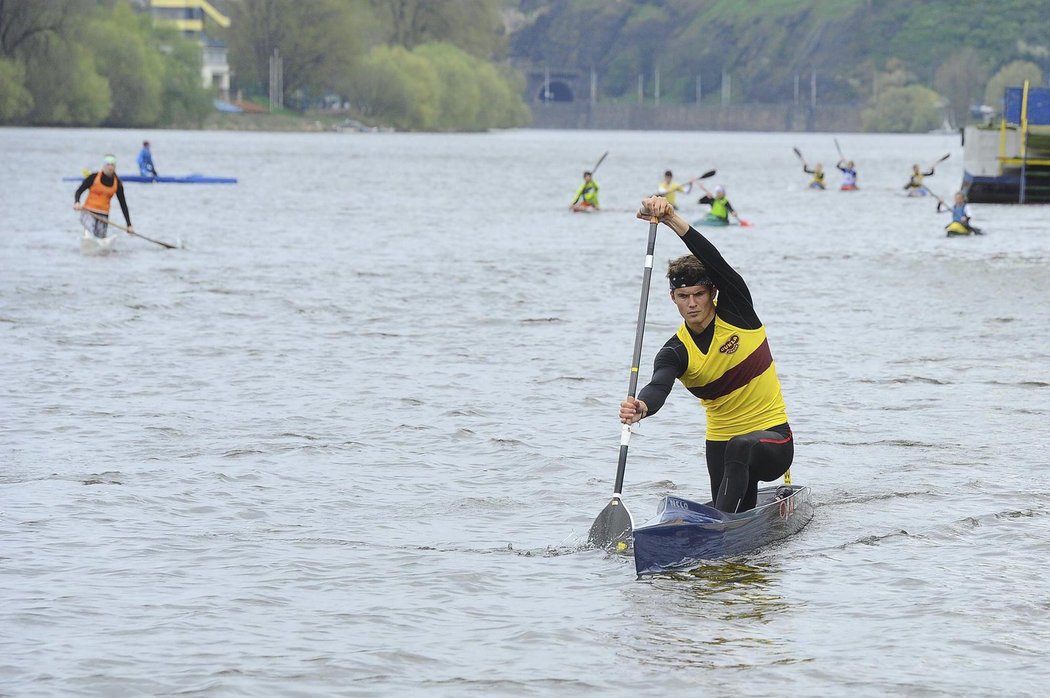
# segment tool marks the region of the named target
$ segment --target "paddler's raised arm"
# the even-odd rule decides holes
[[[642,200],[642,209],[638,212],[637,217],[644,220],[649,220],[650,215],[654,215],[683,239],[690,252],[702,262],[709,276],[719,291],[719,303],[722,310],[750,318],[754,314],[752,297],[746,284],[741,276],[724,258],[714,245],[690,225],[688,221],[678,214],[664,197],[655,196]]]

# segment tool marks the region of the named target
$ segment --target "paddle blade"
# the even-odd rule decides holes
[[[629,546],[633,530],[633,523],[630,515],[622,501],[618,496],[614,496],[596,518],[589,532],[588,541],[592,546],[619,552],[626,550]]]
[[[706,179],[712,177],[716,174],[717,170],[713,169],[704,173],[697,178],[697,180]]]
[[[752,227],[752,223],[744,219],[740,218],[738,220],[742,228],[743,227]]]
[[[804,160],[804,159],[800,151],[797,147],[793,147],[793,150],[800,160]]]
[[[607,156],[610,151],[605,151],[601,156],[595,165],[591,170],[592,174],[597,170]]]

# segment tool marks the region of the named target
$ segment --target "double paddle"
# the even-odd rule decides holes
[[[593,175],[604,160],[608,156],[608,151],[605,151],[601,156],[595,165],[590,171]]]

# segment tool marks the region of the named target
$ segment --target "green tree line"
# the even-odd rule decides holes
[[[209,25],[208,33],[228,43],[233,93],[264,100],[269,96],[270,59],[276,51],[283,63],[283,103],[303,112],[323,101],[349,103],[352,113],[372,121],[405,129],[477,130],[524,125],[530,115],[521,97],[523,78],[505,64],[507,41],[498,0],[267,0],[215,2],[232,18],[225,31]],[[124,0],[0,0],[0,123],[75,126],[158,126],[199,124],[211,110],[212,91],[201,86],[201,47],[173,30],[154,26],[150,14]]]
[[[1025,77],[1044,86],[1050,67],[1050,17],[1045,0],[707,0],[641,0],[632,3],[595,0],[518,0],[515,5],[518,27],[511,38],[511,55],[528,63],[596,72],[601,100],[636,101],[640,76],[644,99],[654,99],[656,72],[660,74],[660,103],[696,103],[698,85],[701,101],[722,99],[721,86],[728,76],[732,103],[792,103],[798,90],[801,104],[808,106],[810,79],[816,75],[818,103],[849,104],[866,107],[865,126],[872,130],[922,130],[941,125],[946,117],[955,126],[968,122],[970,105],[982,102],[999,107],[1003,87]]]
[[[354,113],[373,122],[414,130],[476,130],[524,125],[530,114],[522,99],[523,78],[504,64],[507,43],[498,0],[314,0],[255,0],[231,6],[231,25],[226,36],[236,77],[235,88],[248,95],[268,95],[271,58],[276,50],[283,63],[283,103],[301,108],[332,95],[349,103]]]
[[[211,108],[209,93],[200,86],[201,57],[199,47],[170,30],[153,28],[149,15],[134,11],[127,3],[99,3],[80,0],[3,0],[0,4],[0,123],[63,126],[148,126],[199,121]]]

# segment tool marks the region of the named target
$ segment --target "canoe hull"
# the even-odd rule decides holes
[[[688,570],[703,562],[746,553],[792,535],[802,529],[812,519],[813,511],[809,488],[804,486],[782,486],[790,488],[792,494],[782,499],[774,498],[778,487],[760,488],[757,508],[738,514],[729,514],[719,511],[712,506],[672,496],[665,497],[658,509],[656,517],[635,529],[633,535],[636,571],[639,576],[663,572]]]
[[[80,251],[82,255],[89,256],[102,256],[111,254],[116,251],[117,243],[116,245],[117,236],[111,235],[103,238],[99,238],[90,233],[85,231],[80,240]]]
[[[693,222],[693,226],[724,227],[731,225],[731,224],[728,220],[719,218],[710,214],[708,214],[704,217]]]
[[[161,176],[156,178],[138,175],[118,175],[119,179],[126,183],[140,183],[203,184],[236,184],[238,178],[209,176],[197,174],[178,176]],[[84,177],[64,177],[62,181],[82,181]]]
[[[947,237],[969,236],[974,234],[975,230],[966,226],[959,222],[954,221],[945,228]]]

